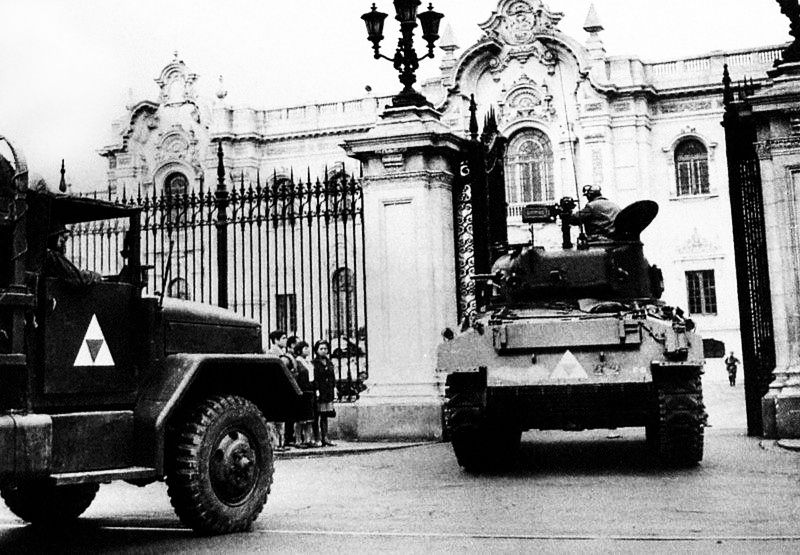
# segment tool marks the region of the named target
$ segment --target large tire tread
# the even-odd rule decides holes
[[[272,448],[265,419],[257,407],[248,400],[238,396],[213,396],[200,402],[186,412],[173,428],[171,443],[168,447],[167,472],[168,493],[175,512],[183,523],[202,534],[218,534],[233,533],[248,530],[263,508],[271,489],[274,468]],[[226,503],[216,495],[210,482],[209,471],[210,451],[216,436],[236,422],[245,428],[259,451],[260,465],[259,474],[252,490],[243,501],[235,506]]]

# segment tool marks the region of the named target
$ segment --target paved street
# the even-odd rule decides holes
[[[520,460],[507,472],[486,476],[472,476],[459,470],[448,444],[434,444],[367,453],[278,459],[275,486],[254,533],[216,538],[198,538],[182,528],[174,516],[162,483],[140,488],[124,484],[106,485],[79,525],[60,533],[46,535],[22,524],[3,508],[0,512],[0,551],[7,552],[363,552],[643,552],[788,552],[800,550],[800,454],[744,435],[743,386],[728,387],[723,366],[710,362],[705,379],[711,426],[707,431],[705,460],[699,468],[684,472],[655,468],[645,453],[643,431],[619,430],[621,437],[611,439],[608,431],[525,434]]]

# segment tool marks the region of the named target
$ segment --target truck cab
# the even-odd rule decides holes
[[[228,533],[247,529],[263,508],[272,482],[273,458],[267,422],[307,418],[312,406],[279,358],[263,353],[261,324],[221,308],[145,293],[146,268],[141,264],[139,207],[29,188],[25,162],[12,148],[13,161],[0,156],[0,446],[0,492],[12,512],[30,522],[51,524],[78,517],[91,504],[100,483],[120,479],[142,484],[166,479],[174,508],[183,522],[201,533]],[[76,281],[52,271],[53,263],[80,265],[89,244],[75,245],[67,251],[78,260],[67,261],[51,247],[54,232],[88,224],[101,233],[112,228],[122,233],[107,235],[96,258],[104,275]]]

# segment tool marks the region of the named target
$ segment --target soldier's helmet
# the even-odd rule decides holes
[[[596,185],[585,185],[582,190],[584,196],[586,196],[588,200],[591,200],[598,197],[602,195],[602,192],[600,187]]]
[[[51,221],[50,230],[47,237],[53,237],[64,233],[71,234],[71,232],[61,221],[57,220]]]

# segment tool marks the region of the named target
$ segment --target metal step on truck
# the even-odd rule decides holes
[[[29,188],[25,160],[4,137],[0,139],[7,156],[0,156],[0,493],[12,512],[29,523],[56,525],[76,519],[89,507],[101,484],[121,479],[139,485],[165,480],[173,507],[181,521],[201,534],[220,534],[247,530],[262,510],[273,482],[273,452],[267,422],[310,418],[311,398],[304,396],[281,360],[264,352],[261,324],[215,306],[143,294],[146,268],[141,263],[139,207]],[[121,220],[126,227],[124,265],[120,274],[100,276],[78,269],[59,252],[58,237],[73,224]]]

